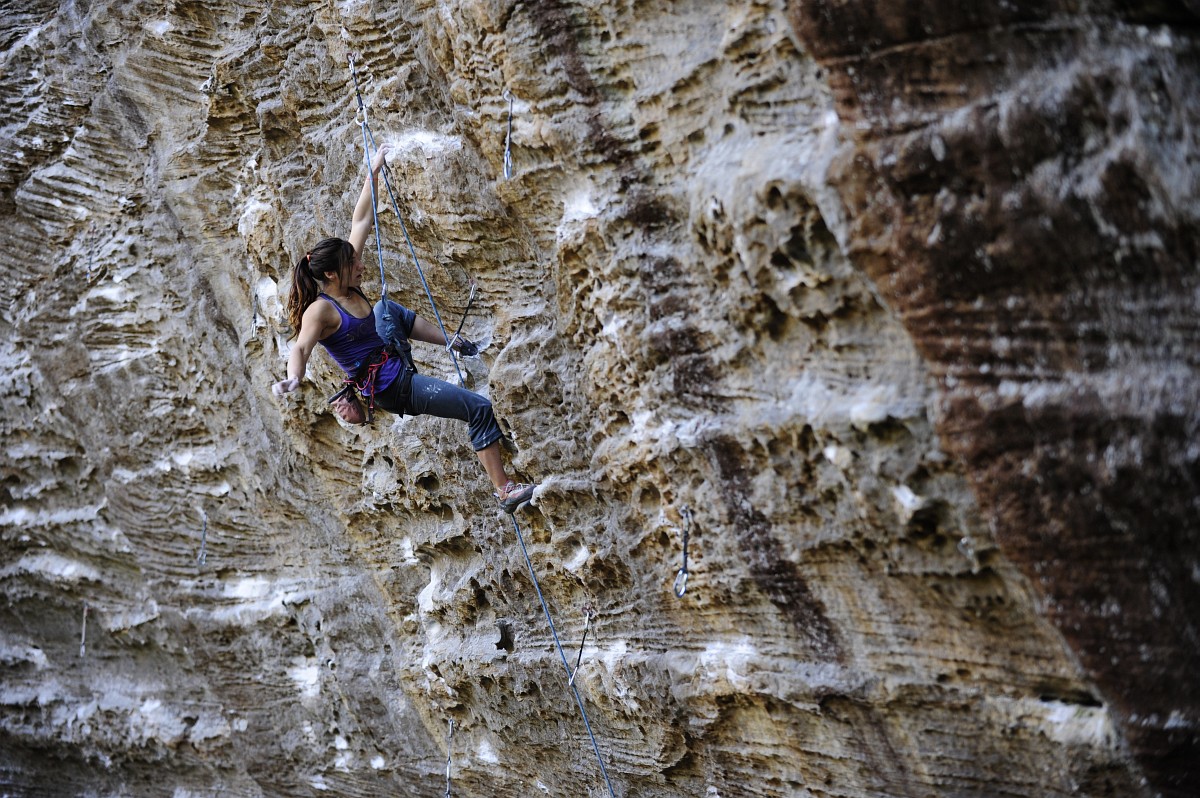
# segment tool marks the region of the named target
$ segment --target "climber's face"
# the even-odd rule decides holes
[[[364,270],[362,259],[360,255],[356,253],[353,258],[349,270],[347,287],[360,287]]]

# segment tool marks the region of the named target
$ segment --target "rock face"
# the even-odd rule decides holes
[[[790,14],[809,49],[827,69],[841,119],[855,130],[830,172],[852,218],[848,252],[897,311],[937,383],[942,438],[971,481],[1002,552],[1034,583],[1048,619],[1060,630],[1117,721],[1153,785],[1167,794],[1195,795],[1200,773],[1195,719],[1200,715],[1200,684],[1182,675],[1200,667],[1200,640],[1194,614],[1200,600],[1200,489],[1196,312],[1200,291],[1196,233],[1200,212],[1197,8],[1155,3],[1012,3],[964,11],[933,4],[919,13],[878,2],[794,3]]]
[[[1197,434],[1197,11],[1192,3],[985,4],[844,2],[568,4],[532,3],[29,4],[4,13],[0,185],[5,285],[0,313],[0,581],[0,792],[15,795],[444,795],[467,795],[608,794],[513,526],[496,507],[459,422],[382,415],[371,428],[346,428],[324,406],[338,379],[330,359],[316,355],[300,398],[276,401],[290,334],[283,309],[292,263],[322,235],[344,235],[365,171],[349,58],[355,58],[371,133],[395,148],[389,171],[403,227],[385,193],[379,219],[390,296],[431,317],[404,235],[408,235],[447,325],[463,317],[472,279],[480,289],[463,331],[486,348],[464,365],[473,388],[490,396],[513,442],[512,470],[543,485],[520,528],[608,772],[617,796],[1186,795],[1196,794],[1200,453]],[[427,346],[417,354],[423,372],[454,379],[446,354]],[[689,581],[682,599],[671,592],[687,530]]]

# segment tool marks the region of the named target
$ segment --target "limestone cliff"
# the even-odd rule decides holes
[[[395,147],[389,170],[404,228],[385,195],[380,220],[390,295],[430,317],[405,237],[406,230],[443,318],[456,324],[479,286],[463,331],[485,348],[465,365],[473,388],[490,396],[512,441],[514,472],[543,484],[521,530],[571,666],[587,628],[576,683],[617,796],[1191,795],[1196,793],[1200,584],[1196,229],[1200,189],[1196,4],[1151,2],[804,2],[497,3],[5,3],[2,21],[0,389],[0,664],[0,793],[14,795],[444,795],[482,796],[608,795],[520,548],[456,422],[383,416],[370,428],[347,428],[324,405],[338,378],[329,358],[315,356],[301,397],[278,402],[268,387],[283,375],[290,334],[282,307],[292,263],[322,235],[344,235],[365,171],[349,58],[355,57],[372,133]],[[424,346],[420,369],[453,380],[446,353]],[[683,599],[671,592],[687,529],[690,578]]]

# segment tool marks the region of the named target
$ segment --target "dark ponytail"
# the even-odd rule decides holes
[[[321,284],[327,282],[327,274],[332,271],[345,278],[353,262],[354,250],[349,242],[339,238],[325,238],[299,259],[295,265],[287,303],[288,320],[291,327],[291,338],[299,334],[304,312],[317,298],[322,289]]]

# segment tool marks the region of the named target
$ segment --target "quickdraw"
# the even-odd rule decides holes
[[[511,150],[511,144],[513,113],[513,98],[509,90],[506,89],[503,96],[508,102],[508,122],[505,143],[504,162],[503,166],[505,179],[511,179],[513,164]]]
[[[682,564],[674,580],[673,590],[677,598],[683,598],[686,592],[688,578],[687,557],[689,535],[692,522],[692,513],[689,507],[685,505],[681,510],[681,515],[684,520],[684,527],[682,531]]]
[[[446,346],[451,349],[457,342],[461,340],[461,331],[467,319],[476,296],[477,286],[473,279],[470,283],[470,290],[465,310],[458,326],[455,331],[454,335]]]
[[[573,685],[581,664],[587,637],[592,621],[597,616],[594,609],[590,604],[584,607],[585,626],[576,663],[568,681],[568,685]]]

